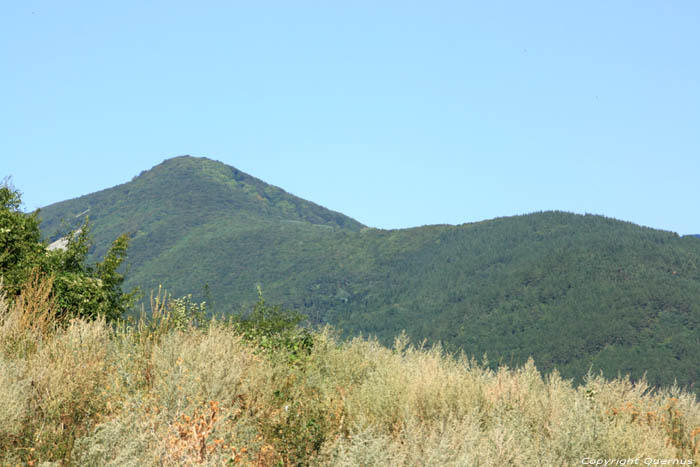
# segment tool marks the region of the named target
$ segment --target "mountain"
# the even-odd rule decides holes
[[[591,369],[613,376],[630,373],[636,379],[646,372],[650,383],[692,385],[700,378],[696,352],[700,345],[700,241],[600,216],[545,212],[460,225],[437,225],[398,230],[371,229],[343,215],[295,197],[224,164],[207,159],[184,156],[167,160],[125,184],[41,209],[43,232],[52,241],[90,217],[96,257],[123,231],[132,234],[127,287],[138,286],[147,292],[162,283],[177,296],[192,292],[196,299],[207,298],[218,312],[236,311],[256,300],[256,285],[261,284],[268,300],[304,311],[314,323],[336,324],[346,335],[373,334],[387,343],[404,328],[413,341],[443,342],[448,351],[463,351],[480,359],[486,353],[491,364],[519,365],[532,356],[541,371],[557,369],[565,376],[580,379]]]
[[[209,249],[203,244],[190,251],[182,251],[183,246],[200,237],[212,242],[212,235],[246,236],[253,232],[263,231],[271,225],[302,225],[317,229],[358,231],[365,226],[355,220],[294,196],[225,164],[208,159],[183,156],[167,160],[148,171],[144,171],[130,182],[85,196],[47,206],[41,210],[42,230],[49,240],[57,240],[69,230],[82,224],[85,216],[89,216],[95,247],[93,257],[100,257],[106,252],[112,240],[125,231],[132,235],[129,253],[132,276],[127,285],[144,284],[147,291],[163,282],[171,284],[184,293],[196,282],[199,291],[204,283],[188,280],[179,287],[177,281],[170,280],[173,264],[161,268],[160,263],[178,252],[182,254],[176,263],[184,276],[188,269],[198,269],[199,263],[187,264],[197,249]],[[207,254],[218,255],[218,250],[227,245],[217,245],[214,240]]]

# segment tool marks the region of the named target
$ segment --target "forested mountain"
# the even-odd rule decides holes
[[[130,182],[74,199],[51,205],[41,209],[42,231],[48,239],[54,240],[82,224],[87,216],[90,220],[95,247],[92,253],[95,258],[103,255],[112,239],[124,232],[131,235],[131,244],[129,252],[131,268],[130,285],[145,283],[147,289],[164,281],[182,293],[193,288],[193,292],[201,291],[203,282],[185,282],[180,289],[171,264],[164,269],[150,267],[153,263],[182,250],[182,245],[193,238],[215,234],[223,223],[227,232],[244,232],[279,224],[303,224],[316,228],[358,230],[365,226],[350,218],[294,196],[234,168],[209,159],[183,156],[170,159],[135,177]],[[197,270],[200,265],[193,252],[183,252],[188,259],[177,264],[183,268],[177,273],[186,277],[189,270]],[[234,245],[218,245],[214,242],[202,247],[216,255]],[[136,280],[139,276],[150,280]],[[220,271],[210,270],[215,276]]]
[[[123,231],[132,235],[126,288],[139,285],[146,294],[161,283],[176,296],[192,292],[196,298],[208,297],[217,312],[238,310],[256,299],[256,285],[261,284],[268,300],[304,311],[314,323],[333,323],[347,335],[372,334],[387,342],[403,329],[415,341],[442,341],[449,350],[462,350],[479,358],[486,353],[491,363],[521,364],[531,355],[541,370],[558,369],[564,376],[581,378],[591,368],[611,376],[630,373],[634,379],[646,372],[651,383],[693,385],[700,375],[697,355],[700,348],[700,240],[598,216],[545,212],[460,225],[439,225],[389,231],[364,227],[357,221],[295,197],[224,164],[203,158],[177,157],[161,164],[120,186],[43,208],[42,228],[48,239],[54,239],[79,225],[89,214],[97,256]]]

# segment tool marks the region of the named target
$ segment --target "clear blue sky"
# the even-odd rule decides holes
[[[0,176],[11,175],[29,210],[119,184],[172,156],[188,154],[220,160],[299,196],[344,213],[374,227],[395,228],[437,223],[455,224],[550,209],[599,214],[684,234],[700,232],[700,4],[696,1],[632,1],[328,2],[156,2],[34,1],[4,2],[0,21]]]

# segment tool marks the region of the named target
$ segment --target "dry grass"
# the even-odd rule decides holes
[[[7,299],[0,278],[0,335],[2,339],[0,343],[0,350],[6,355],[11,355],[31,353],[36,349],[36,345],[46,336],[50,334],[61,324],[61,320],[53,313],[56,308],[51,294],[53,285],[52,277],[46,277],[35,271],[26,285],[22,288],[18,297],[10,304]]]
[[[49,460],[67,465],[144,466],[155,465],[461,465],[581,465],[582,459],[674,459],[700,461],[700,407],[694,395],[673,388],[651,394],[645,384],[591,377],[579,388],[555,374],[543,378],[532,361],[520,368],[492,371],[470,359],[446,357],[439,347],[414,349],[402,336],[391,350],[363,338],[341,343],[329,329],[317,333],[311,355],[293,364],[261,352],[222,323],[213,323],[206,329],[163,329],[144,326],[113,330],[102,322],[73,321],[57,327],[51,323],[50,282],[35,280],[12,306],[0,299],[0,465],[36,465]]]

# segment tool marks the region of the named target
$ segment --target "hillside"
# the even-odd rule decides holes
[[[347,335],[374,334],[387,343],[404,328],[415,342],[441,340],[449,351],[462,350],[479,358],[486,353],[491,364],[521,365],[531,356],[544,372],[557,367],[565,377],[581,378],[591,368],[611,376],[629,373],[636,379],[646,372],[650,383],[692,385],[700,378],[696,356],[700,343],[700,240],[598,216],[545,212],[457,226],[441,225],[389,231],[367,228],[347,217],[295,197],[224,164],[201,158],[181,157],[166,161],[125,184],[42,209],[43,231],[52,240],[79,224],[86,210],[92,223],[98,256],[120,232],[132,233],[127,288],[138,285],[146,292],[162,283],[177,296],[192,292],[198,300],[207,296],[218,313],[238,310],[256,300],[255,285],[261,284],[268,300],[299,309],[315,323],[334,323]]]
[[[209,159],[182,156],[167,160],[133,178],[130,182],[74,199],[47,206],[41,210],[42,230],[49,240],[55,240],[71,229],[81,225],[86,215],[90,219],[95,246],[93,256],[98,257],[104,254],[110,242],[120,234],[127,232],[132,238],[130,253],[132,272],[136,274],[151,263],[177,248],[186,239],[201,234],[196,230],[225,221],[228,229],[239,231],[257,230],[271,223],[301,223],[322,228],[358,230],[364,226],[355,220],[294,196],[234,168]],[[167,280],[163,270],[153,278],[151,285]]]

